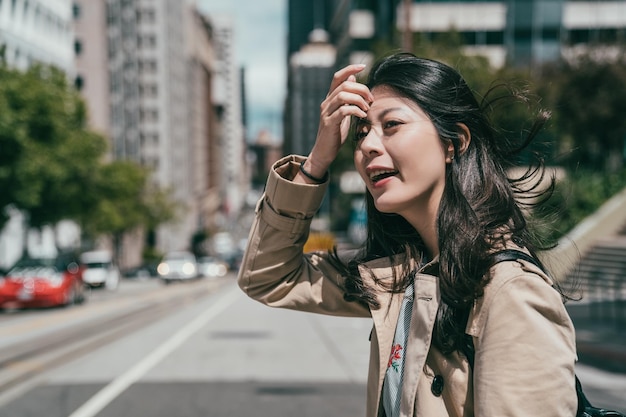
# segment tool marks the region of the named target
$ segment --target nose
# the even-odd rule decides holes
[[[380,134],[377,131],[373,125],[372,127],[364,138],[360,141],[359,148],[362,153],[366,156],[374,154],[378,154],[382,153],[383,149],[383,145]]]

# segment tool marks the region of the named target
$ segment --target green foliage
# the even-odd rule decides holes
[[[120,235],[141,226],[148,229],[156,227],[160,224],[174,219],[177,208],[176,204],[169,198],[169,193],[149,183],[149,171],[130,161],[114,161],[101,167],[94,180],[93,188],[94,194],[98,198],[91,211],[82,213],[80,220],[84,233],[93,237],[103,234]]]
[[[562,150],[566,154],[562,161],[571,168],[581,165],[591,169],[600,169],[609,172],[616,172],[622,168],[624,160],[624,148],[626,136],[626,120],[623,116],[622,109],[626,108],[626,59],[623,55],[614,60],[603,60],[587,55],[570,63],[564,62],[544,68],[541,80],[545,96],[550,99],[552,107],[556,110],[556,124],[559,132],[563,139]]]
[[[553,195],[540,209],[535,217],[549,220],[544,229],[539,231],[542,236],[546,241],[555,242],[571,230],[585,218],[597,210],[605,202],[614,195],[626,187],[626,169],[620,172],[609,174],[601,172],[586,170],[581,170],[570,173],[568,177],[558,182]]]
[[[32,227],[41,227],[63,219],[76,217],[81,211],[88,210],[93,199],[84,190],[90,186],[90,174],[99,163],[106,150],[105,139],[86,129],[86,113],[84,103],[61,71],[53,67],[38,65],[23,73],[4,66],[0,66],[0,143],[3,151],[0,160],[0,186],[4,191],[0,200],[0,208],[12,205],[27,214]],[[7,221],[5,217],[0,219],[0,227]]]

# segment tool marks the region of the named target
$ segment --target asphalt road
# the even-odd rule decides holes
[[[42,373],[27,382],[0,394],[0,417],[121,417],[161,417],[322,416],[363,416],[371,320],[336,318],[268,308],[248,299],[236,286],[233,277],[228,277],[205,295],[184,300],[165,316],[125,336]],[[201,282],[162,287],[153,281],[123,283],[120,294],[94,293],[87,306],[76,306],[67,311],[50,311],[49,314],[62,314],[66,323],[89,320],[92,309],[103,313],[130,307],[132,299],[143,295],[142,304],[148,299],[166,299],[182,292],[197,293],[209,283]],[[580,364],[577,371],[591,400],[602,406],[626,410],[626,375],[610,373]],[[46,320],[36,312],[23,312],[27,314],[0,315],[0,333],[10,325],[14,329],[34,328],[29,314],[39,323]],[[37,367],[37,362],[19,365]]]
[[[250,300],[242,294],[231,279],[215,293],[183,306],[168,316],[134,333],[43,374],[19,388],[0,395],[0,415],[10,417],[43,416],[49,417],[126,416],[140,417],[229,416],[325,416],[330,414],[359,416],[364,414],[365,384],[370,324],[368,320],[332,318],[268,308]],[[181,284],[158,290],[182,289]]]

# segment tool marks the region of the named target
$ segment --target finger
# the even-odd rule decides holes
[[[325,101],[329,102],[336,101],[340,102],[337,105],[349,104],[358,105],[364,110],[368,110],[370,102],[373,102],[373,95],[366,85],[356,82],[356,77],[352,74],[336,88],[329,93]]]
[[[341,121],[340,128],[341,142],[344,143],[349,134],[351,121],[351,117],[343,117],[345,118]]]
[[[349,105],[345,105],[338,108],[332,112],[327,112],[322,115],[322,124],[333,129],[339,128],[341,124],[347,117],[348,119],[353,116],[360,118],[365,118],[367,115],[367,113],[356,106]]]
[[[363,70],[366,66],[363,64],[353,64],[345,67],[335,73],[331,82],[329,90],[329,94],[331,93],[344,82],[351,76],[355,77],[353,81],[357,81],[355,75]]]
[[[322,111],[326,110],[329,114],[344,106],[353,106],[357,107],[364,112],[368,112],[371,101],[365,98],[361,92],[357,93],[346,91],[338,91],[324,102]]]

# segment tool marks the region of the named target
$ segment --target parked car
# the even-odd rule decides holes
[[[192,253],[184,251],[177,251],[167,253],[157,267],[157,271],[160,279],[162,279],[164,283],[168,284],[174,281],[180,281],[193,279],[199,277],[196,257]]]
[[[83,280],[83,268],[76,256],[67,254],[54,257],[26,257],[20,260],[7,272],[5,276],[0,278],[0,307],[48,307],[64,305],[78,304],[85,301],[85,286]]]
[[[123,277],[131,279],[146,279],[159,276],[158,275],[157,269],[159,262],[148,262],[123,270]]]
[[[81,256],[81,262],[85,268],[83,275],[83,279],[86,284],[91,287],[103,287],[110,290],[114,290],[118,287],[121,275],[118,267],[114,264],[111,252],[106,250],[99,250],[95,251],[84,252]]]
[[[213,278],[214,277],[222,277],[226,275],[229,269],[229,266],[227,262],[215,257],[208,256],[202,257],[198,260],[198,268],[200,276],[205,277]]]

